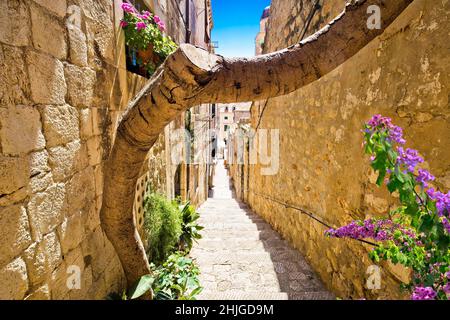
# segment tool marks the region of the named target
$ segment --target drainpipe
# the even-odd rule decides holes
[[[190,1],[192,0],[186,0],[185,16],[185,31],[186,29],[185,41],[186,43],[190,43],[190,34],[191,36],[190,27]]]

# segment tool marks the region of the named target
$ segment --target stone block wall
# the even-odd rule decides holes
[[[77,299],[81,298],[102,299],[109,293],[123,290],[125,283],[123,271],[114,249],[100,226],[99,213],[102,204],[103,182],[103,168],[111,147],[118,119],[129,100],[146,80],[126,72],[123,39],[118,24],[121,17],[120,1],[100,0],[6,0],[0,2],[0,221],[2,228],[0,239],[0,299]],[[163,136],[149,156],[149,166],[166,169],[158,160],[160,147],[165,145]],[[80,289],[69,289],[66,283],[72,272],[71,266],[80,267]],[[155,183],[166,184],[163,178]]]
[[[250,165],[248,201],[251,207],[303,253],[328,286],[341,298],[405,298],[398,290],[399,281],[406,279],[404,269],[382,263],[381,290],[366,289],[367,267],[373,263],[366,257],[370,247],[351,240],[324,238],[324,227],[300,212],[285,207],[260,195],[269,195],[274,198],[310,210],[330,225],[341,226],[355,219],[383,215],[397,204],[396,199],[374,184],[376,177],[369,167],[369,159],[363,155],[361,127],[372,115],[379,113],[393,118],[393,122],[403,127],[409,147],[416,148],[426,159],[425,165],[437,178],[434,185],[445,191],[450,189],[450,144],[449,73],[450,67],[448,34],[450,17],[450,2],[445,0],[430,1],[416,0],[406,10],[386,31],[355,56],[322,79],[286,96],[269,100],[259,128],[280,129],[280,168],[276,175],[261,175],[261,165]],[[298,42],[305,19],[309,12],[308,1],[273,0],[266,39],[266,51],[273,51]],[[313,20],[309,34],[343,9],[344,0],[324,1],[324,7]],[[254,103],[252,110],[252,127],[257,125],[264,103]]]

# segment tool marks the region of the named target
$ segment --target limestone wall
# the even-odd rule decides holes
[[[124,283],[123,271],[115,251],[99,225],[99,212],[102,201],[104,164],[111,147],[118,118],[129,100],[144,83],[144,79],[126,72],[123,41],[118,25],[121,16],[120,1],[98,0],[6,0],[0,2],[0,221],[2,229],[0,239],[0,299],[49,299],[103,298],[110,292],[122,290]],[[80,289],[69,290],[66,281],[73,271],[69,266],[79,266],[81,273]]]
[[[369,168],[369,160],[363,155],[361,125],[374,114],[379,113],[393,118],[394,122],[404,128],[409,147],[417,148],[427,161],[425,165],[437,178],[435,185],[447,191],[450,187],[450,141],[449,74],[450,66],[448,32],[450,25],[450,0],[416,0],[383,35],[375,40],[354,57],[320,80],[287,96],[269,100],[261,121],[261,128],[280,129],[280,167],[277,175],[261,176],[260,165],[250,166],[248,201],[252,208],[268,221],[304,254],[328,286],[339,296],[347,298],[388,298],[399,297],[397,281],[405,275],[400,269],[382,265],[382,288],[371,292],[365,288],[367,268],[371,263],[367,257],[368,248],[352,240],[326,239],[323,234],[326,228],[304,215],[266,198],[261,194],[308,209],[333,226],[341,226],[356,218],[382,215],[395,205],[395,199],[374,185],[375,176]],[[309,9],[306,1],[273,0],[266,39],[266,51],[273,51],[297,42]],[[314,18],[310,33],[343,9],[344,0],[324,1],[326,7]],[[252,126],[255,127],[264,105],[263,101],[252,106]]]
[[[103,191],[103,168],[110,151],[118,121],[128,102],[144,84],[146,79],[126,71],[124,38],[119,26],[122,17],[121,0],[6,0],[0,2],[0,223],[2,230],[0,241],[0,299],[103,299],[108,293],[121,291],[125,285],[124,274],[116,253],[100,226],[99,216]],[[148,182],[153,190],[173,198],[175,165],[171,165],[170,157],[177,134],[174,130],[185,124],[182,114],[177,121],[167,126],[149,153],[143,166],[137,190],[142,191],[144,184]],[[178,42],[184,42],[185,31],[174,1],[169,1],[165,8],[151,8],[165,11],[168,33]],[[198,167],[196,172],[199,177],[199,186],[192,193],[197,204],[205,200],[205,167]],[[66,282],[73,272],[72,266],[79,267],[81,281],[79,289],[69,289]],[[136,194],[136,212],[142,202],[142,192]],[[186,177],[182,177],[183,186],[187,191]]]

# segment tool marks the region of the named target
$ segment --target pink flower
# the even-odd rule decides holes
[[[125,28],[128,24],[129,23],[123,20],[120,21],[120,26],[123,28]]]
[[[121,8],[122,8],[124,12],[130,13],[134,13],[134,8],[131,4],[127,3],[122,3]]]
[[[146,28],[146,24],[143,22],[137,22],[136,25],[136,29],[139,31]]]
[[[144,12],[140,15],[139,16],[141,19],[146,20],[150,18],[150,12],[148,11],[142,11]]]
[[[154,22],[157,24],[159,24],[161,22],[161,18],[160,20],[159,16],[155,15],[153,18]]]
[[[163,22],[161,21],[158,23],[157,24],[161,32],[164,32],[165,28],[165,26]]]

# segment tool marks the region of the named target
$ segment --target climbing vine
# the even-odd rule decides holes
[[[371,167],[378,173],[377,186],[385,185],[390,193],[398,195],[400,204],[397,208],[388,213],[388,217],[381,219],[368,219],[364,221],[354,221],[347,225],[336,229],[327,230],[326,234],[331,237],[360,239],[369,238],[379,243],[369,254],[371,259],[376,262],[386,260],[406,266],[412,270],[411,282],[401,287],[410,291],[412,300],[430,300],[439,299],[446,300],[450,298],[450,252],[449,248],[450,238],[450,192],[445,194],[428,185],[436,178],[427,170],[418,166],[425,161],[416,150],[404,147],[406,142],[403,136],[402,128],[394,125],[390,118],[375,114],[363,127],[365,153],[370,155]]]

